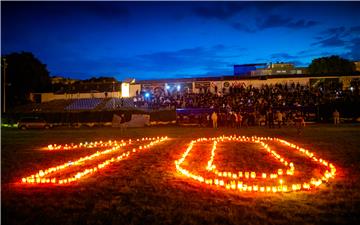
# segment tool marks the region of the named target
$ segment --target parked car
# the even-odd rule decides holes
[[[43,119],[35,117],[26,117],[28,118],[23,118],[19,120],[18,124],[18,128],[24,130],[33,128],[44,129],[48,129],[52,126]]]

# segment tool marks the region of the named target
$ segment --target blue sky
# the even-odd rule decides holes
[[[121,80],[126,78],[149,79],[210,76],[227,75],[233,74],[233,64],[272,62],[280,61],[293,62],[298,66],[307,66],[313,58],[336,54],[352,60],[360,60],[360,2],[30,2],[1,2],[1,54],[23,51],[30,51],[46,65],[52,76],[57,75],[80,79],[103,76],[111,76]]]

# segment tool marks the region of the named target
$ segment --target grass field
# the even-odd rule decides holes
[[[1,129],[1,192],[2,224],[214,224],[360,224],[360,125],[343,125],[339,127],[328,125],[312,125],[307,127],[300,137],[294,128],[271,129],[254,127],[239,129],[226,129],[165,127],[129,129],[124,132],[113,128],[73,129],[35,130],[21,131],[14,129]],[[236,193],[208,188],[182,176],[175,170],[174,161],[180,158],[190,140],[199,137],[212,137],[225,134],[269,136],[282,138],[314,151],[317,155],[334,163],[338,170],[335,179],[315,190],[286,193],[265,194],[261,193]],[[112,139],[117,140],[147,136],[154,137],[166,134],[171,140],[153,147],[148,151],[135,154],[127,159],[112,165],[100,172],[67,186],[32,186],[19,184],[20,179],[43,169],[78,158],[96,150],[51,152],[41,150],[42,147],[55,143],[60,144]],[[218,159],[222,159],[223,166],[234,166],[233,159],[255,165],[246,148],[242,150],[243,156],[231,157],[236,146],[230,145],[228,152],[220,152]]]

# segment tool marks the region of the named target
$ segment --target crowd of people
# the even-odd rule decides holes
[[[307,115],[297,110],[290,110],[286,111],[276,110],[276,111],[271,108],[269,108],[264,115],[260,114],[261,113],[255,111],[251,112],[232,112],[234,111],[226,112],[219,112],[215,110],[211,113],[203,113],[197,114],[191,113],[187,115],[178,115],[178,123],[187,123],[198,124],[204,127],[215,127],[213,128],[221,127],[238,128],[252,126],[268,126],[269,128],[273,128],[285,126],[295,125],[297,121],[301,120],[305,120],[306,116]]]
[[[239,86],[230,88],[226,91],[219,91],[216,93],[207,92],[199,93],[187,93],[177,92],[169,93],[161,92],[153,93],[147,97],[143,95],[133,98],[137,105],[144,106],[155,109],[164,108],[225,108],[237,111],[243,108],[254,108],[259,111],[267,107],[296,106],[313,106],[321,101],[321,92],[317,93],[310,91],[308,86],[300,86],[302,85],[292,83],[291,85],[285,85],[277,84],[273,86],[271,85],[265,85],[260,88]]]
[[[210,109],[216,113],[217,119],[217,126],[238,127],[244,126],[261,125],[269,126],[270,128],[293,124],[297,121],[315,117],[316,109],[318,105],[340,100],[347,100],[353,97],[351,93],[342,91],[340,87],[326,87],[320,86],[312,88],[293,83],[289,85],[276,84],[274,85],[264,85],[258,88],[250,86],[240,86],[232,87],[225,91],[219,91],[215,94],[205,90],[201,93],[185,93],[178,91],[171,93],[161,92],[157,92],[146,95],[140,95],[134,98],[134,104],[138,107],[144,107],[152,109],[169,109],[184,108],[188,109],[197,108],[201,108]],[[211,113],[180,115],[178,121],[188,121],[210,126],[211,122]]]

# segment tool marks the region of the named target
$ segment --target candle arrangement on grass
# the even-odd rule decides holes
[[[102,170],[112,164],[120,161],[129,157],[137,152],[143,151],[149,149],[153,146],[162,142],[168,139],[166,136],[165,137],[149,138],[144,138],[133,141],[130,138],[127,142],[123,141],[118,142],[114,141],[107,143],[107,147],[112,147],[101,151],[97,151],[96,153],[82,157],[74,161],[69,162],[43,170],[41,170],[36,173],[21,179],[21,183],[26,184],[57,184],[61,185],[71,183]],[[74,168],[72,167],[83,165],[85,162],[91,165],[90,167],[77,172],[75,175],[71,175],[66,177],[62,177],[62,172],[69,168]],[[105,156],[114,153],[120,152],[122,149],[122,153],[114,157],[109,158],[98,163],[92,163],[93,161],[98,160],[100,156]],[[137,147],[130,150],[126,150],[122,147],[128,146],[134,143],[139,142],[143,142],[145,141],[151,141],[146,144],[140,145]],[[61,178],[55,177],[51,177],[54,173],[58,173]]]
[[[101,148],[112,147],[125,143],[131,143],[132,139],[128,139],[127,141],[121,140],[119,141],[115,140],[101,141],[103,140],[97,141],[89,141],[81,142],[77,144],[72,143],[68,144],[50,144],[46,147],[44,147],[44,150],[52,151],[59,150],[75,150],[84,149]],[[154,138],[144,137],[146,138],[137,139],[134,141],[146,141]]]
[[[253,179],[258,178],[267,179],[265,178],[275,179],[284,174],[283,169],[279,168],[274,173],[268,174],[264,172],[246,171],[239,171],[235,173],[229,172],[224,172],[218,171],[213,163],[214,160],[216,147],[218,142],[231,141],[243,142],[252,143],[257,143],[261,145],[273,158],[277,160],[281,163],[286,167],[289,167],[286,171],[286,175],[293,175],[295,168],[293,163],[291,161],[290,163],[273,150],[266,144],[262,141],[258,139],[253,137],[249,138],[250,137],[227,137],[223,136],[225,137],[220,137],[213,141],[213,145],[210,159],[208,162],[206,169],[209,171],[213,171],[217,176],[233,178],[233,179],[244,178],[248,179],[251,178]]]
[[[223,136],[213,138],[201,138],[191,141],[180,159],[176,160],[175,163],[176,168],[179,173],[189,178],[208,186],[225,189],[225,190],[253,192],[287,192],[303,190],[309,190],[319,186],[330,179],[335,177],[336,169],[334,165],[323,159],[316,157],[315,154],[308,150],[284,140],[276,138],[267,137]],[[279,169],[275,172],[269,174],[261,171],[245,171],[229,172],[219,171],[219,170],[214,163],[215,154],[218,142],[224,142],[227,141],[233,141],[247,143],[258,143],[268,152],[271,157],[275,159],[286,167],[286,169]],[[325,171],[320,177],[313,177],[307,182],[287,183],[285,178],[288,176],[293,176],[295,172],[295,166],[293,162],[290,162],[275,151],[270,148],[265,142],[274,142],[285,146],[296,151],[309,160],[325,167]],[[212,142],[211,156],[205,167],[209,174],[204,175],[200,175],[200,173],[192,172],[184,167],[183,164],[195,144],[200,143],[201,142]],[[261,183],[256,183],[256,181],[261,181]],[[274,180],[278,184],[274,185]],[[268,182],[268,184],[264,184],[264,182]]]

